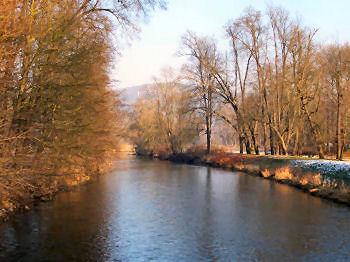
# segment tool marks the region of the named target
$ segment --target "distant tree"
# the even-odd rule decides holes
[[[154,84],[149,86],[148,90],[138,99],[134,107],[136,120],[132,128],[136,131],[134,139],[139,151],[150,152],[155,152],[164,149],[169,153],[175,154],[183,152],[188,145],[192,145],[198,136],[199,128],[199,123],[195,113],[190,109],[191,101],[189,92],[174,73],[172,69],[164,69],[160,78],[155,78]]]

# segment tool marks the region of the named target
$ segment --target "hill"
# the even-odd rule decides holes
[[[146,89],[149,84],[145,84],[141,85],[133,86],[121,89],[121,93],[123,101],[124,102],[129,105],[133,104],[139,98],[142,91]]]

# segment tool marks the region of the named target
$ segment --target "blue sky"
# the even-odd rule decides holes
[[[230,19],[234,19],[242,15],[244,9],[249,6],[264,12],[265,12],[267,5],[280,6],[288,10],[292,16],[299,16],[305,25],[315,28],[319,28],[318,37],[321,42],[344,42],[350,40],[350,0],[168,0],[168,10],[158,10],[152,13],[148,23],[140,25],[141,31],[139,38],[134,40],[130,46],[124,48],[122,57],[116,65],[113,74],[113,78],[120,81],[119,86],[121,88],[148,83],[152,82],[152,77],[159,74],[162,67],[169,66],[179,68],[184,59],[175,54],[180,49],[181,37],[188,29],[201,35],[206,35],[213,36],[220,40],[220,44],[223,46],[227,43],[224,34],[223,27]]]

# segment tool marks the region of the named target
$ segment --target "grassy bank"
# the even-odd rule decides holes
[[[228,153],[218,151],[207,155],[202,152],[196,151],[182,154],[170,155],[160,155],[159,159],[169,160],[175,162],[200,165],[204,165],[232,170],[233,171],[240,171],[267,179],[273,180],[277,182],[293,186],[298,188],[313,195],[327,199],[350,206],[350,163],[344,164],[341,162],[323,160],[302,160],[294,158],[283,158],[263,156],[247,155]]]

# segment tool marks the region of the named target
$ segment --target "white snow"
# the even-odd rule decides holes
[[[339,174],[341,173],[350,176],[350,162],[348,161],[323,160],[291,160],[292,164],[297,167],[309,168],[324,173],[335,174]]]

